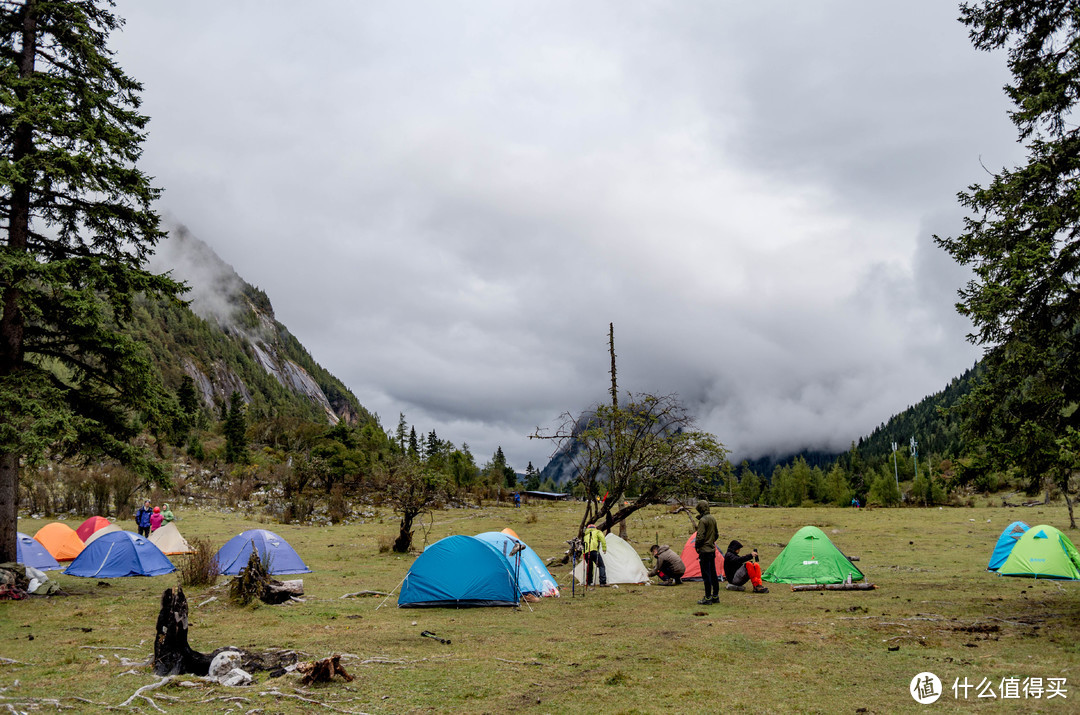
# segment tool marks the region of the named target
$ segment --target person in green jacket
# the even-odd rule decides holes
[[[719,602],[719,581],[716,569],[715,543],[718,537],[718,529],[715,517],[710,514],[709,506],[706,501],[702,500],[697,503],[696,508],[699,516],[695,541],[695,549],[698,555],[701,573],[705,589],[705,597],[696,603],[702,605],[714,604]]]
[[[586,568],[586,585],[591,584],[593,580],[592,576],[594,564],[598,569],[599,585],[607,586],[606,570],[601,551],[606,552],[606,540],[603,533],[593,524],[589,524],[586,528],[583,539]]]
[[[162,519],[162,525],[166,525],[174,521],[175,517],[168,504],[163,504],[161,513]]]

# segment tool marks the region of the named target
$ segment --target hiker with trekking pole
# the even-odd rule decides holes
[[[583,536],[584,548],[584,555],[586,566],[585,570],[586,576],[585,582],[586,586],[591,585],[593,581],[593,569],[594,565],[598,568],[599,586],[607,586],[607,578],[605,564],[602,556],[601,549],[606,552],[606,540],[603,533],[593,524],[588,524]]]

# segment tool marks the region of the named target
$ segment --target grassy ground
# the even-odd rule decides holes
[[[760,550],[765,567],[798,528],[818,524],[846,554],[860,556],[859,566],[878,591],[797,593],[777,584],[767,595],[721,591],[721,604],[700,608],[700,583],[671,588],[634,585],[595,590],[571,599],[566,566],[551,569],[565,588],[564,596],[519,609],[397,609],[395,599],[340,598],[351,591],[396,589],[413,558],[378,553],[377,539],[397,530],[392,518],[324,528],[268,525],[213,511],[181,512],[183,534],[210,538],[217,545],[246,528],[270,528],[290,541],[314,572],[304,575],[306,603],[240,608],[228,604],[223,587],[190,591],[192,647],[205,652],[230,644],[254,650],[295,648],[314,660],[339,652],[354,681],[300,688],[295,675],[273,680],[260,673],[253,687],[228,689],[185,677],[146,693],[166,712],[312,712],[320,701],[341,712],[608,712],[889,712],[919,709],[907,690],[914,675],[930,670],[942,680],[945,692],[934,709],[966,707],[952,692],[953,680],[990,681],[999,695],[1001,678],[1066,678],[1067,698],[977,699],[973,688],[965,705],[991,711],[1078,712],[1080,687],[1080,584],[996,577],[983,570],[998,535],[1011,520],[1067,526],[1064,506],[1019,509],[985,507],[950,509],[717,509],[722,543],[734,538]],[[0,657],[17,661],[0,665],[0,704],[26,710],[50,697],[77,711],[98,711],[121,704],[139,688],[157,681],[148,668],[122,664],[149,657],[161,592],[176,583],[174,576],[98,581],[57,575],[69,596],[0,603]],[[510,526],[544,558],[562,553],[579,519],[580,504],[440,511],[428,525],[427,543],[451,534],[473,534]],[[652,509],[630,521],[630,541],[643,555],[656,538],[679,549],[690,531],[687,517]],[[424,629],[453,640],[449,646],[419,636]],[[33,534],[43,521],[20,520],[19,530]],[[131,704],[154,712],[144,699]]]

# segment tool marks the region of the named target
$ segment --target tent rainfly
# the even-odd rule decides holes
[[[34,538],[45,547],[58,562],[70,561],[77,557],[84,548],[84,544],[74,529],[61,522],[53,522],[44,526],[35,533]]]
[[[156,576],[175,572],[175,567],[159,549],[145,538],[132,532],[120,531],[107,534],[95,540],[62,572],[67,575],[91,578],[116,578],[132,576]]]
[[[774,583],[803,584],[832,584],[843,583],[849,576],[853,582],[863,580],[864,575],[831,541],[817,526],[805,526],[795,533],[791,540],[762,575],[762,580]]]
[[[560,595],[557,583],[535,551],[514,535],[507,534],[507,529],[502,532],[485,532],[477,535],[476,538],[482,540],[501,551],[517,575],[520,593],[542,597],[556,597]]]
[[[55,558],[49,553],[45,546],[30,536],[21,532],[17,532],[16,555],[16,562],[27,566],[31,566],[42,571],[57,570],[62,568]]]
[[[444,538],[427,547],[416,559],[403,580],[397,606],[405,608],[422,607],[447,607],[456,608],[490,606],[518,606],[520,594],[511,564],[499,549],[478,538],[464,535],[452,535]]]
[[[1008,557],[1016,543],[1020,538],[1030,527],[1023,521],[1015,521],[1007,526],[998,539],[988,564],[988,570],[996,572]]]
[[[1080,580],[1080,553],[1068,538],[1057,528],[1047,525],[1038,525],[1031,528],[1019,538],[1008,557],[998,570],[999,575],[1035,578],[1066,580]]]
[[[174,521],[160,527],[151,533],[149,541],[158,547],[161,551],[167,555],[174,555],[190,553],[194,551],[178,530]]]
[[[217,554],[221,575],[238,575],[241,569],[246,567],[253,549],[257,551],[261,560],[269,561],[269,573],[274,574],[298,574],[311,572],[297,553],[282,537],[271,531],[260,529],[252,529],[235,536],[223,545]]]
[[[107,518],[99,516],[92,516],[84,521],[76,530],[76,532],[81,540],[86,543],[90,535],[102,528],[109,526],[111,523]]]
[[[84,545],[87,546],[92,543],[97,539],[110,533],[114,533],[119,531],[123,531],[123,529],[115,524],[110,524],[95,531],[87,537]]]
[[[613,533],[605,536],[607,551],[603,556],[608,584],[633,583],[644,583],[649,581],[648,573],[640,557],[631,545]],[[585,582],[585,566],[584,562],[579,562],[572,572],[580,584]],[[598,569],[593,568],[593,584],[599,583]]]
[[[702,581],[700,561],[695,548],[696,532],[693,532],[687,540],[681,553],[680,557],[685,567],[685,572],[682,577],[682,581]],[[721,549],[717,548],[715,552],[715,556],[716,572],[720,580],[724,580],[724,558]]]

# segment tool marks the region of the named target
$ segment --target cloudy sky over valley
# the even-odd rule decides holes
[[[143,167],[165,191],[158,210],[186,226],[272,300],[278,318],[390,428],[401,411],[417,430],[469,445],[481,463],[501,444],[514,467],[544,466],[551,448],[527,435],[607,396],[607,324],[613,321],[622,391],[675,393],[739,458],[811,447],[840,449],[969,368],[981,352],[964,340],[970,326],[952,308],[965,275],[931,240],[961,227],[956,192],[1021,158],[1001,88],[1007,80],[1003,56],[975,52],[951,2],[601,2],[142,2],[119,0],[116,10],[128,23],[112,41],[119,63],[145,86],[143,110],[152,117]]]

